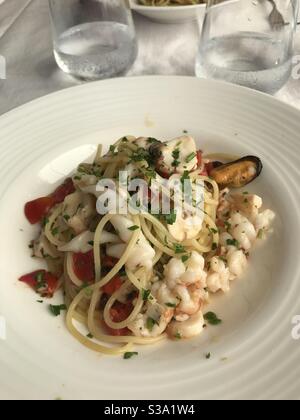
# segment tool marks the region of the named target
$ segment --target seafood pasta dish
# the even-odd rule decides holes
[[[176,341],[198,336],[209,323],[215,325],[221,322],[217,315],[204,309],[217,292],[227,293],[237,280],[242,277],[251,261],[251,250],[257,241],[267,239],[275,213],[263,207],[263,198],[246,190],[245,186],[262,174],[263,165],[257,156],[233,157],[220,154],[210,155],[197,149],[195,140],[187,134],[168,141],[161,141],[155,138],[126,136],[120,139],[104,154],[100,145],[93,163],[82,163],[54,192],[46,191],[44,196],[25,203],[25,215],[30,223],[40,225],[39,234],[30,244],[33,256],[41,260],[41,269],[20,277],[21,281],[35,290],[43,299],[51,298],[59,289],[63,290],[65,302],[61,305],[49,305],[53,315],[66,314],[67,328],[78,341],[93,350],[112,355],[123,354],[125,358],[132,356],[137,345],[149,345],[168,338]]]

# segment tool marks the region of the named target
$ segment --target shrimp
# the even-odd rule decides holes
[[[165,330],[170,322],[172,318],[174,313],[174,309],[167,308],[157,303],[153,304],[148,303],[146,311],[143,315],[141,312],[127,327],[137,336],[142,337],[156,337],[162,334]]]
[[[250,249],[257,236],[255,228],[251,222],[244,216],[239,213],[234,213],[229,220],[230,226],[231,224],[230,232],[233,238],[237,240],[242,248],[246,251]]]
[[[170,338],[190,338],[199,335],[203,331],[205,322],[203,315],[201,310],[186,320],[181,322],[179,321],[174,321],[170,323],[167,329],[167,332]]]
[[[137,242],[133,248],[127,260],[126,265],[130,271],[134,271],[138,267],[144,267],[149,270],[153,267],[153,260],[155,256],[155,252],[141,231],[140,233]],[[106,248],[107,255],[120,259],[124,253],[127,247],[127,244],[130,240],[133,234],[133,231],[129,229],[133,226],[133,222],[128,218],[124,216],[120,215],[114,215],[110,220],[118,234],[118,235],[123,242],[119,244],[108,245]]]
[[[219,290],[226,292],[228,292],[230,288],[229,285],[230,272],[228,268],[226,268],[224,261],[217,257],[213,257],[210,262],[210,269],[208,273],[207,280],[207,285],[209,292],[215,293]]]

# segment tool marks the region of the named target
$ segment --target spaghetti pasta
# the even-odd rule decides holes
[[[199,334],[204,323],[201,313],[210,293],[220,290],[227,291],[230,281],[237,277],[247,263],[248,241],[252,243],[259,233],[255,217],[259,217],[260,229],[267,230],[273,215],[260,213],[257,196],[249,196],[248,200],[255,203],[250,210],[239,197],[230,196],[229,190],[220,191],[217,182],[209,176],[210,160],[202,156],[191,137],[184,136],[165,143],[152,138],[127,136],[119,139],[103,157],[101,145],[98,149],[94,162],[90,164],[80,164],[72,178],[73,186],[66,191],[62,187],[58,198],[49,210],[50,199],[38,199],[27,207],[39,211],[41,234],[32,246],[34,256],[43,258],[51,268],[54,260],[57,267],[56,273],[37,272],[21,278],[45,296],[51,295],[60,283],[54,280],[57,273],[62,281],[68,310],[66,320],[68,330],[82,344],[92,350],[110,355],[122,354],[131,350],[134,344],[153,344],[165,338],[186,338]],[[196,2],[145,2],[162,5],[166,3],[191,4]],[[130,187],[131,182],[143,181],[135,191]],[[168,201],[168,212],[163,211],[163,204]],[[47,202],[48,207],[43,211],[41,202]],[[235,217],[236,221],[233,229],[230,224]],[[201,199],[197,196],[201,185]],[[238,230],[242,224],[244,231]]]

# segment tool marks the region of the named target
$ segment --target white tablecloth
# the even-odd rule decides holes
[[[0,80],[0,114],[28,101],[54,91],[81,83],[66,75],[58,69],[53,57],[47,0],[0,0],[0,55],[5,57],[7,64],[7,71],[6,80]],[[194,65],[199,35],[199,28],[195,22],[190,22],[179,25],[164,25],[155,23],[135,14],[134,16],[139,42],[139,55],[129,75],[161,74],[168,75],[194,75]],[[275,95],[279,98],[300,109],[300,80],[291,79],[283,89]],[[295,54],[300,54],[300,28],[296,37]]]

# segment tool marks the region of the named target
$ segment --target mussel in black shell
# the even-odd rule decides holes
[[[209,174],[218,184],[222,188],[238,188],[243,187],[251,182],[260,175],[263,168],[262,162],[258,157],[252,156],[247,156],[238,160],[225,164],[216,167],[211,170]]]

